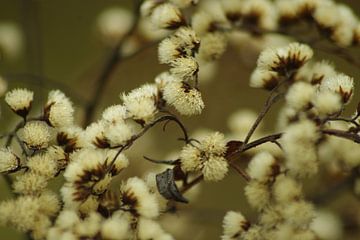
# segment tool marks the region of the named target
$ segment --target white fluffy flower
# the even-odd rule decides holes
[[[68,126],[73,125],[74,119],[74,110],[73,105],[69,98],[66,97],[64,93],[59,90],[54,90],[49,92],[48,99],[47,103],[44,110],[44,114],[46,119],[51,126],[58,127],[64,127]]]
[[[49,130],[49,128],[44,122],[38,121],[31,121],[26,124],[23,129],[22,135],[22,139],[29,148],[34,149],[40,149],[47,148],[51,139],[51,134]]]
[[[303,201],[298,201],[285,205],[282,211],[283,215],[287,222],[296,227],[302,227],[306,226],[311,223],[313,219],[315,214],[313,205],[307,202]]]
[[[149,189],[145,182],[142,179],[135,177],[129,179],[120,187],[121,195],[121,200],[124,206],[128,207],[132,211],[134,211],[141,216],[148,218],[153,218],[159,216],[159,205],[157,201],[156,195],[152,194]]]
[[[163,40],[159,45],[158,51],[159,59],[160,63],[170,63],[180,57],[189,57],[193,56],[198,49],[199,48],[200,40],[196,35],[193,29],[186,27],[181,27],[173,34],[169,37]]]
[[[277,26],[277,12],[272,3],[268,1],[264,0],[245,0],[243,3],[241,10],[242,10],[241,15],[242,13],[242,21],[249,24],[254,24],[254,22],[255,22],[256,26],[262,29],[271,30],[275,29]],[[255,21],[254,21],[254,17],[257,20]]]
[[[319,139],[319,134],[316,124],[309,120],[302,120],[298,122],[290,125],[286,129],[281,139],[283,148],[286,155],[286,165],[288,168],[290,173],[296,176],[301,177],[305,177],[313,175],[317,172],[318,168],[317,157],[315,146],[316,141]]]
[[[130,124],[123,122],[125,123],[121,123],[113,124],[105,126],[104,132],[104,136],[108,141],[111,146],[115,146],[124,145],[127,141],[131,139],[131,137],[136,134],[135,133],[134,129]]]
[[[213,61],[219,59],[224,52],[225,52],[227,43],[227,40],[224,34],[218,33],[209,33],[201,37],[201,44],[199,50],[199,57],[204,60],[207,61]]]
[[[8,149],[3,148],[1,149],[0,150],[0,171],[1,173],[6,172],[10,172],[18,168],[20,163],[20,159],[13,153]]]
[[[6,93],[5,98],[6,103],[7,103],[14,112],[20,116],[25,117],[26,117],[30,109],[33,99],[34,92],[33,94],[33,92],[26,89],[14,89],[9,92]]]
[[[115,215],[110,218],[106,219],[102,224],[101,227],[101,236],[106,239],[113,240],[119,240],[128,239],[130,236],[130,223],[127,218],[118,216]]]
[[[296,110],[303,110],[309,108],[311,104],[311,100],[312,100],[315,94],[316,89],[310,84],[306,82],[295,82],[289,89],[285,97],[287,104],[291,107]]]
[[[251,206],[256,209],[260,210],[262,209],[269,204],[270,196],[270,191],[267,185],[259,182],[255,180],[251,180],[249,184],[247,184],[244,190],[245,190],[245,195],[250,205]]]
[[[158,111],[157,106],[158,90],[156,85],[146,84],[134,90],[127,94],[122,94],[121,98],[129,114],[134,120],[138,121],[142,124],[145,124],[149,122],[154,119],[155,115]]]
[[[130,11],[126,10],[127,9],[119,8],[112,7],[107,9],[103,10],[97,18],[97,27],[105,42],[111,44],[117,43],[129,30],[133,22],[133,17]]]
[[[185,146],[184,146],[180,153],[181,164],[181,168],[186,172],[197,171],[201,169],[201,152],[198,148],[189,144]]]
[[[282,75],[286,75],[291,73],[291,72],[295,71],[305,64],[308,60],[312,58],[313,54],[313,50],[307,45],[294,42],[296,43],[292,43],[285,47],[275,48],[268,48],[261,53],[258,59],[257,64],[259,68],[263,69],[277,72]]]
[[[224,134],[223,134],[219,132],[215,132],[207,135],[201,139],[201,143],[200,148],[202,151],[207,152],[218,155],[222,155],[225,154],[226,148],[226,143]]]
[[[310,80],[312,84],[320,84],[324,79],[332,77],[336,75],[337,74],[333,65],[326,61],[319,61],[321,62],[316,62],[312,67],[312,68],[311,72],[312,76]]]
[[[276,200],[280,203],[286,204],[302,197],[302,188],[301,186],[297,181],[290,177],[282,175],[281,175],[277,177],[275,182],[273,186],[273,194]]]
[[[270,153],[266,152],[260,152],[253,157],[249,164],[248,169],[248,173],[252,180],[253,179],[262,182],[266,182],[270,180],[271,177],[273,177],[278,174],[279,170],[279,166],[277,164],[275,159]]]
[[[169,105],[173,105],[178,112],[184,115],[197,115],[201,113],[204,107],[204,103],[202,99],[201,94],[197,89],[193,88],[186,83],[177,81],[173,81],[168,83],[164,88],[163,95],[164,98]]]
[[[323,116],[335,114],[341,110],[342,104],[341,97],[337,94],[333,92],[329,91],[321,91],[316,94],[316,95],[312,103],[316,109],[319,114],[319,115]]]
[[[125,106],[121,105],[115,105],[108,107],[103,111],[102,115],[102,119],[103,119],[110,124],[112,124],[123,123],[124,121],[127,117],[127,110]]]
[[[344,74],[338,74],[338,75],[324,79],[320,86],[320,90],[324,91],[325,90],[331,91],[336,93],[340,95],[344,104],[349,103],[351,99],[353,94],[354,84],[354,79],[351,77]]]
[[[335,214],[329,211],[322,210],[324,211],[317,211],[315,214],[315,218],[312,222],[311,224],[311,228],[316,234],[318,236],[322,239],[332,240],[343,239],[343,224],[340,218]]]
[[[204,176],[204,180],[207,181],[219,181],[223,179],[226,175],[228,171],[228,165],[227,161],[224,157],[216,156],[210,156],[207,160],[203,162],[202,172]]]
[[[235,236],[241,235],[241,233],[248,230],[250,226],[250,224],[240,212],[230,211],[228,211],[224,217],[223,222],[223,234],[222,238],[223,240],[231,238]]]
[[[250,86],[254,88],[263,88],[268,90],[272,90],[274,88],[278,85],[280,79],[277,73],[275,72],[262,69],[256,68],[252,73],[250,77]]]
[[[186,172],[198,171],[202,171],[205,181],[218,181],[224,178],[228,171],[228,162],[224,157],[226,150],[226,143],[224,137],[224,135],[218,132],[206,135],[196,146],[189,144],[184,146],[180,154],[181,168]]]
[[[177,58],[170,63],[171,69],[170,68],[170,73],[177,77],[181,79],[186,80],[193,78],[197,74],[199,70],[199,66],[195,58],[191,57],[179,57],[181,58]]]
[[[154,25],[158,26],[159,28],[170,29],[175,29],[183,25],[184,25],[185,21],[179,8],[173,4],[169,3],[165,3],[155,7],[152,12],[151,17],[151,21],[152,21]]]

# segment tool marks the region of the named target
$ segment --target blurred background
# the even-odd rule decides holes
[[[83,115],[83,107],[95,91],[95,82],[101,71],[110,49],[104,42],[97,28],[98,17],[105,10],[111,7],[132,8],[132,0],[0,0],[0,40],[10,45],[10,50],[0,49],[0,75],[7,81],[9,89],[16,87],[27,87],[35,92],[34,112],[41,112],[40,106],[46,101],[47,92],[52,89],[61,89],[72,99],[77,107],[77,115],[80,120]],[[259,111],[267,95],[264,91],[250,88],[248,84],[249,76],[254,68],[259,50],[265,46],[261,40],[255,40],[243,45],[239,44],[231,45],[220,60],[212,79],[199,83],[206,107],[201,115],[189,118],[183,117],[181,119],[191,133],[199,129],[211,129],[225,132],[229,131],[227,124],[228,118],[234,111],[245,108]],[[222,232],[221,221],[227,210],[238,210],[251,217],[252,211],[243,199],[243,179],[231,170],[229,176],[219,183],[203,183],[196,199],[188,206],[181,206],[179,211],[166,218],[165,227],[178,239],[218,239]],[[98,102],[96,109],[98,115],[106,106],[119,103],[119,95],[147,82],[152,82],[156,75],[168,68],[159,64],[157,60],[156,43],[133,56],[118,64],[106,87],[105,94]],[[180,133],[174,126],[170,126],[164,134],[159,127],[153,130],[134,146],[130,153],[131,160],[135,162],[130,172],[122,177],[138,174],[153,167],[142,158],[144,155],[159,159],[165,158],[173,151],[179,150],[182,143],[176,140]],[[359,89],[360,70],[334,55],[315,50],[315,58],[320,59],[327,59],[335,63],[337,69],[355,77],[357,89]],[[4,103],[2,97],[0,127],[2,132],[18,121]],[[0,227],[0,239],[21,239],[22,235],[10,229]],[[270,132],[273,127],[279,107],[275,107],[266,118],[264,128]],[[0,177],[0,201],[10,197],[8,188]],[[360,16],[360,1],[356,0],[340,1],[349,5]],[[330,203],[339,208],[344,201],[339,199]],[[360,91],[356,90],[354,103],[359,102]],[[359,239],[358,230],[347,239]],[[54,189],[59,187],[61,179],[52,184]],[[351,200],[351,204],[359,204],[358,200]],[[186,225],[186,231],[181,230],[182,225]],[[354,54],[359,58],[359,50]],[[355,105],[348,107],[352,111]]]

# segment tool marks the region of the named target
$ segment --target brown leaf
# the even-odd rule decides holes
[[[225,158],[226,158],[234,153],[240,149],[240,148],[243,144],[243,142],[239,141],[229,141],[228,143],[227,141],[226,147],[227,145],[227,150],[225,154]]]
[[[156,179],[157,187],[159,192],[165,199],[177,201],[177,202],[188,203],[188,200],[184,197],[182,195],[178,189],[175,183],[174,177],[174,173],[173,169],[168,169],[163,172],[159,174],[156,175]]]

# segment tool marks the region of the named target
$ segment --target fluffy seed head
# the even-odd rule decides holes
[[[185,20],[183,17],[181,12],[178,7],[177,7],[173,4],[169,3],[165,3],[155,7],[151,15],[151,20],[158,28],[169,29],[176,29],[181,26],[185,25]]]
[[[189,144],[188,144],[184,146],[180,153],[181,167],[185,172],[188,172],[197,171],[201,169],[201,151],[197,148]]]
[[[315,94],[316,89],[310,84],[306,82],[295,82],[289,89],[287,93],[285,98],[288,105],[294,109],[297,110],[304,110],[310,107],[311,103],[311,101],[313,98]]]
[[[163,40],[159,45],[158,54],[160,63],[170,63],[176,59],[180,57],[189,57],[193,56],[198,50],[200,43],[200,39],[196,35],[193,29],[188,27],[181,27],[173,34],[169,37]]]
[[[336,75],[337,74],[335,70],[334,66],[326,61],[321,61],[315,63],[312,68],[312,76],[310,80],[313,85],[317,84],[321,84],[321,83],[324,79],[332,77]]]
[[[130,93],[121,95],[121,98],[130,116],[141,124],[145,124],[154,119],[155,115],[158,110],[157,108],[158,90],[155,84],[145,84],[139,88],[132,90]]]
[[[126,107],[122,105],[114,105],[105,109],[102,114],[102,119],[103,119],[110,124],[112,124],[123,123],[126,118],[127,118],[127,114]]]
[[[14,89],[9,92],[7,92],[5,96],[5,100],[6,102],[13,111],[17,114],[22,117],[26,117],[30,110],[33,99],[33,92],[26,89]]]
[[[181,57],[174,60],[170,63],[171,69],[170,68],[170,73],[179,78],[185,80],[191,79],[196,76],[199,70],[199,66],[195,58],[191,57]]]
[[[245,194],[250,205],[254,208],[260,210],[267,206],[269,202],[270,198],[270,192],[268,186],[255,180],[252,180],[245,188]]]
[[[311,121],[305,119],[290,125],[286,128],[284,133],[281,139],[283,148],[286,155],[286,165],[288,168],[290,173],[296,176],[301,177],[305,177],[313,175],[317,172],[318,168],[317,157],[315,146],[316,142],[319,138],[319,133],[316,125]]]
[[[111,8],[106,9],[100,13],[100,14],[97,18],[97,27],[105,43],[112,45],[119,41],[126,33],[130,28],[133,22],[133,17],[131,13],[127,10],[120,8],[111,7]]]
[[[307,45],[294,42],[287,46],[274,49],[273,48],[269,48],[263,51],[260,55],[257,62],[259,68],[270,71],[275,71],[281,75],[285,75],[291,73],[295,71],[305,64],[308,60],[312,58],[313,54],[313,50]]]
[[[288,204],[288,203],[298,199],[302,196],[302,189],[300,184],[296,181],[293,178],[282,175],[281,175],[277,177],[275,182],[273,186],[273,193],[277,202],[284,204]]]
[[[250,79],[250,86],[254,88],[263,88],[267,90],[271,90],[277,86],[279,82],[280,79],[277,73],[272,71],[265,70],[257,68],[252,72]]]
[[[16,180],[13,184],[13,186],[14,192],[19,193],[26,195],[35,195],[40,193],[44,191],[47,185],[48,178],[44,176],[31,172],[27,172],[27,173],[17,176]]]
[[[248,230],[250,226],[250,224],[240,212],[230,211],[228,211],[224,217],[223,222],[223,234],[222,239],[226,239],[231,238],[235,236],[241,235],[241,233]]]
[[[159,212],[159,206],[155,195],[150,193],[150,191],[146,184],[142,179],[135,177],[128,179],[121,187],[120,189],[122,197],[121,198],[122,203],[129,208],[129,209],[133,214],[142,216],[148,218],[153,218],[158,216]]]
[[[66,97],[64,93],[59,90],[54,90],[49,92],[48,99],[47,103],[44,109],[44,114],[45,118],[50,125],[56,127],[65,127],[73,125],[74,119],[74,115],[73,117],[74,112],[73,105],[69,98]]]
[[[277,175],[279,172],[279,167],[275,159],[270,153],[266,152],[260,152],[253,157],[249,164],[248,169],[248,173],[251,178],[260,182],[267,182]]]
[[[261,29],[271,30],[276,28],[277,26],[277,14],[276,10],[271,2],[263,0],[246,0],[243,2],[242,9],[242,13],[241,11],[243,24],[252,26],[257,27]]]
[[[1,173],[10,172],[15,170],[19,167],[20,161],[20,159],[13,153],[12,153],[10,149],[2,148],[0,150],[0,171]]]
[[[197,89],[193,88],[188,84],[184,82],[175,81],[167,83],[164,89],[163,93],[163,97],[168,104],[174,106],[177,111],[181,114],[186,115],[197,115],[201,113],[204,107],[204,103],[202,99],[201,94]]]
[[[228,164],[225,158],[224,157],[214,156],[210,156],[210,158],[203,162],[202,172],[204,176],[204,180],[207,181],[219,181],[223,179],[226,175],[228,171]]]
[[[50,178],[56,176],[54,175],[59,171],[56,160],[52,158],[53,157],[49,154],[37,154],[28,159],[27,163],[27,167],[33,172],[39,175],[45,176],[45,177],[50,179]]]
[[[219,59],[226,49],[227,41],[224,35],[220,33],[209,33],[201,37],[201,43],[199,51],[199,57],[204,60],[207,61],[213,61]]]
[[[311,222],[314,217],[314,209],[313,205],[307,202],[303,201],[298,201],[296,202],[292,202],[292,203],[285,206],[284,207],[282,211],[285,219],[292,225],[296,227],[301,227],[308,226]]]
[[[201,139],[201,143],[200,147],[202,151],[207,152],[213,154],[219,155],[223,155],[225,153],[226,149],[226,143],[224,134],[223,134],[219,132],[215,132],[213,133],[208,135]]]
[[[316,109],[319,115],[324,116],[328,116],[336,113],[340,111],[342,106],[342,100],[339,94],[329,91],[321,91],[316,94],[316,95],[312,103]]]
[[[32,149],[42,149],[47,148],[51,139],[51,134],[49,130],[49,128],[44,122],[40,121],[33,121],[26,123],[26,124],[23,129],[22,135],[22,139],[27,146]]]
[[[345,104],[349,103],[351,99],[353,94],[354,84],[354,79],[351,77],[344,74],[338,74],[338,75],[325,79],[320,86],[320,90],[326,91],[326,90],[334,92],[340,95],[342,99],[342,102]]]

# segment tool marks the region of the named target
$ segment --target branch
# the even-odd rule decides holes
[[[247,182],[248,182],[252,179],[251,178],[246,172],[246,171],[243,170],[232,161],[229,161],[230,166],[238,172],[246,181]]]
[[[184,185],[183,186],[180,191],[181,194],[182,192],[182,194],[186,192],[194,186],[199,183],[204,179],[204,177],[202,174],[200,175],[188,183]]]
[[[92,97],[85,110],[85,115],[84,124],[85,126],[89,125],[92,120],[94,116],[96,105],[99,100],[103,95],[106,87],[111,75],[115,69],[117,65],[124,57],[120,54],[120,50],[123,45],[130,36],[133,35],[137,28],[139,22],[140,16],[140,7],[143,0],[134,0],[134,8],[135,20],[132,26],[128,32],[124,36],[115,46],[110,54],[107,59],[103,69],[101,73],[97,79],[95,83],[95,93]]]
[[[356,143],[360,143],[360,135],[345,131],[341,130],[333,129],[326,129],[322,130],[322,133],[329,135],[336,136],[338,137],[347,139],[352,141]]]
[[[188,135],[187,131],[182,123],[174,116],[170,115],[168,115],[160,117],[144,127],[141,132],[131,137],[131,138],[125,145],[121,146],[113,147],[115,148],[119,148],[118,152],[117,153],[111,162],[109,166],[108,171],[110,171],[117,158],[121,153],[123,151],[127,149],[138,139],[142,136],[150,129],[157,124],[161,122],[168,121],[173,121],[178,124],[178,125],[181,129],[183,131],[184,139],[187,141],[189,141]]]
[[[251,137],[267,113],[270,109],[272,105],[276,103],[283,95],[283,94],[277,92],[278,88],[279,87],[281,83],[276,88],[272,90],[267,100],[264,105],[262,110],[259,114],[256,120],[249,131],[244,141],[244,143],[242,146],[242,147],[246,145],[249,141]]]

